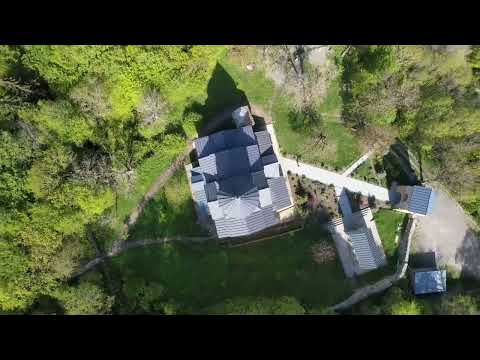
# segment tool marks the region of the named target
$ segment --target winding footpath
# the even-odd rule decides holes
[[[97,257],[93,259],[84,265],[70,277],[75,278],[87,272],[103,262],[107,259],[118,255],[128,249],[156,244],[162,244],[173,241],[186,241],[192,243],[205,242],[213,237],[165,237],[157,239],[147,239],[130,242],[125,242],[128,235],[130,228],[134,226],[150,201],[163,187],[166,183],[183,164],[188,157],[193,148],[193,141],[188,139],[187,146],[184,152],[179,155],[166,170],[159,175],[145,194],[141,201],[131,212],[123,228],[123,236],[114,241],[110,249],[106,255],[101,254],[97,246],[95,245]],[[209,121],[200,131],[198,135],[203,136],[215,131],[224,126],[225,122],[229,120],[233,110],[241,105],[237,105],[229,107]]]
[[[112,249],[105,255],[98,256],[90,261],[74,274],[71,278],[75,278],[80,276],[104,262],[106,259],[114,257],[119,255],[123,252],[130,249],[135,248],[152,245],[157,245],[164,244],[170,242],[203,243],[209,240],[213,239],[213,237],[197,237],[177,236],[172,237],[165,237],[154,239],[144,239],[136,241],[128,242],[123,242],[118,246]]]

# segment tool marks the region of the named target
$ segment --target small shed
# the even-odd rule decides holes
[[[430,269],[417,269],[412,271],[412,284],[415,295],[419,295],[435,293],[441,293],[446,292],[446,270]]]
[[[249,106],[243,106],[238,108],[232,112],[232,117],[237,128],[243,127],[246,126],[253,126],[254,124],[253,116],[252,116],[248,107]]]
[[[430,188],[422,186],[398,186],[394,182],[389,192],[390,202],[395,210],[417,215],[424,216],[431,214],[433,212],[435,204],[436,193]]]

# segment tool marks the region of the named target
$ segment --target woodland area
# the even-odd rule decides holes
[[[54,313],[77,314],[144,313],[164,314],[209,312],[216,313],[320,313],[324,310],[305,309],[302,299],[268,294],[252,294],[250,288],[241,296],[226,292],[228,298],[211,297],[214,303],[204,305],[201,310],[183,306],[170,296],[166,297],[164,285],[133,276],[111,281],[109,286],[98,271],[76,279],[70,279],[79,265],[95,257],[98,247],[107,248],[117,238],[127,236],[122,224],[156,177],[186,149],[187,140],[195,138],[198,130],[214,113],[231,104],[229,96],[240,97],[237,87],[272,113],[282,150],[306,160],[334,169],[345,167],[360,154],[359,145],[373,142],[386,149],[398,139],[406,143],[421,161],[424,179],[443,183],[475,219],[480,220],[480,46],[332,46],[326,67],[316,66],[307,60],[309,50],[301,46],[74,46],[0,46],[0,313]],[[179,198],[189,200],[189,194],[166,189],[166,194],[147,209],[148,219],[167,218],[156,231],[169,234],[169,226],[182,227],[160,201]],[[385,313],[414,312],[418,308],[396,290],[388,299],[404,305],[377,311]],[[471,310],[470,297],[446,302],[441,309],[454,309],[457,302]],[[184,215],[187,230],[195,233],[194,215]],[[216,262],[227,261],[224,254],[204,260]],[[182,262],[177,253],[164,263]],[[118,264],[112,264],[110,273],[114,278],[118,272]],[[211,89],[214,76],[219,80],[216,93]],[[146,234],[143,228],[136,227],[132,235]],[[177,213],[188,211],[182,202]],[[256,64],[255,70],[245,70],[250,63]]]

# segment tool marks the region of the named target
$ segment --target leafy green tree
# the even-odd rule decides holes
[[[105,294],[103,290],[96,285],[86,282],[82,282],[80,285],[68,287],[59,287],[54,293],[55,298],[59,301],[67,315],[89,315],[106,314],[110,313],[113,304],[114,298]]]
[[[202,116],[198,113],[194,112],[189,112],[183,117],[182,122],[182,126],[187,138],[192,139],[198,138],[198,134],[197,129],[200,125],[202,120]]]
[[[65,93],[74,85],[94,66],[95,62],[102,62],[102,54],[110,49],[109,46],[75,45],[64,46],[62,45],[31,45],[23,47],[24,53],[22,56],[22,61],[25,65],[34,70],[44,79],[48,82],[49,86],[57,93]]]
[[[420,304],[415,301],[415,299],[410,299],[406,297],[402,289],[398,287],[393,287],[389,289],[383,301],[383,313],[387,315],[422,315],[422,308]]]
[[[39,101],[37,109],[32,108],[21,111],[20,116],[27,121],[35,125],[47,134],[56,134],[61,142],[80,145],[88,139],[93,138],[93,124],[90,119],[83,115],[71,104],[66,101]]]
[[[0,205],[10,208],[14,208],[27,200],[28,194],[25,185],[25,170],[28,168],[32,153],[28,143],[22,137],[14,137],[9,132],[3,131],[0,134],[0,167],[2,170],[0,173]]]
[[[206,310],[206,313],[213,314],[244,315],[301,315],[305,314],[305,310],[297,300],[292,297],[284,296],[279,298],[243,297],[235,298],[227,300],[223,303],[214,306]]]
[[[7,311],[21,310],[24,309],[33,302],[35,296],[35,292],[31,290],[30,284],[30,279],[27,273],[28,269],[28,261],[24,253],[16,246],[11,242],[3,240],[0,243],[0,310]]]
[[[161,300],[163,299],[165,290],[163,286],[157,283],[148,283],[145,279],[132,276],[130,276],[124,279],[123,287],[123,291],[129,302],[128,311],[130,312],[153,313],[162,313],[164,307]]]
[[[467,295],[457,294],[452,296],[448,296],[443,298],[439,308],[439,313],[443,315],[479,315],[478,301],[474,297]]]

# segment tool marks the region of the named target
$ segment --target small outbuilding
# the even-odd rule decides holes
[[[430,215],[434,209],[436,195],[434,191],[430,188],[422,186],[398,186],[393,184],[389,195],[392,206],[394,210],[422,216]]]
[[[415,295],[419,295],[435,293],[441,293],[446,292],[446,270],[440,270],[433,268],[427,268],[425,269],[418,269],[412,270],[411,275],[412,285]]]

